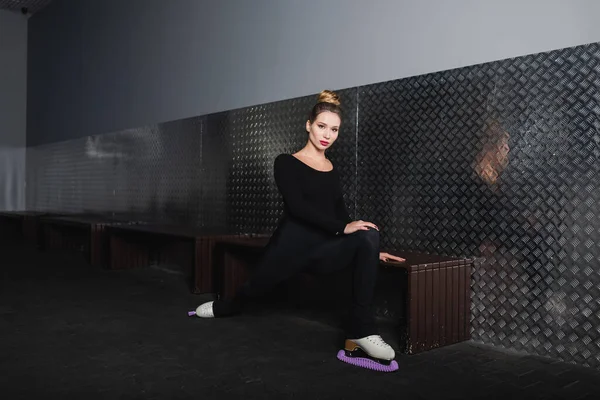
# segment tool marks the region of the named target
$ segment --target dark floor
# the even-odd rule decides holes
[[[465,343],[413,356],[398,355],[400,370],[391,374],[379,373],[347,365],[337,360],[340,332],[334,325],[307,318],[299,313],[268,310],[230,319],[208,320],[187,317],[186,313],[208,297],[191,295],[181,275],[157,268],[129,271],[103,271],[88,266],[79,254],[42,254],[25,246],[4,244],[0,246],[0,344],[0,399],[62,398],[87,399],[91,398],[122,399],[293,398],[327,399],[376,398],[420,399],[600,399],[600,372],[550,360],[511,354],[471,343]]]

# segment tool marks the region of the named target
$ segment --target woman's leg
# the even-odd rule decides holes
[[[341,270],[350,266],[353,270],[353,282],[350,315],[350,324],[348,330],[349,337],[359,338],[377,334],[378,330],[375,323],[373,305],[374,292],[378,274],[379,256],[379,233],[376,229],[366,231],[359,231],[352,234],[338,238],[323,244],[311,256],[312,262],[309,268],[313,273],[329,273]]]
[[[351,317],[344,350],[340,350],[337,357],[342,361],[374,369],[391,371],[397,369],[397,364],[393,359],[396,353],[378,334],[372,305],[377,277],[379,254],[379,232],[375,230],[359,231],[353,234],[335,238],[325,237],[305,228],[296,226],[290,235],[282,235],[271,242],[252,277],[239,291],[233,302],[215,301],[201,305],[198,315],[205,317],[232,315],[240,311],[245,302],[252,298],[260,296],[276,285],[303,270],[308,270],[315,273],[328,273],[343,269],[350,265],[353,269],[353,287],[351,303]]]
[[[240,312],[246,302],[259,297],[281,283],[302,271],[308,270],[314,273],[329,273],[344,269],[352,264],[353,270],[353,286],[351,304],[351,317],[348,332],[349,337],[364,337],[377,333],[372,307],[373,296],[377,277],[379,253],[379,232],[375,230],[359,231],[352,234],[334,238],[326,237],[304,227],[293,223],[287,223],[277,232],[267,248],[263,257],[257,265],[249,280],[237,292],[233,300],[229,301],[217,300],[212,305],[212,313],[216,317],[230,316]]]
[[[350,320],[344,348],[338,352],[338,359],[351,364],[381,371],[393,371],[398,369],[398,364],[394,361],[395,351],[379,336],[374,317],[373,301],[379,266],[379,232],[376,230],[359,231],[325,244],[314,254],[320,261],[311,266],[312,271],[318,273],[327,273],[343,269],[350,264],[353,269],[353,281]]]
[[[245,304],[264,295],[279,284],[287,280],[301,271],[308,263],[313,249],[318,248],[323,241],[322,235],[295,223],[286,221],[274,234],[272,239],[267,247],[263,256],[254,268],[249,280],[238,290],[233,300],[226,301],[220,300],[214,301],[212,305],[214,317],[222,317],[234,315],[242,311]]]
[[[310,229],[292,222],[288,222],[283,224],[273,236],[262,258],[256,266],[249,280],[240,289],[232,301],[219,300],[211,302],[209,316],[221,317],[233,315],[240,312],[247,301],[261,296],[279,284],[305,269],[315,273],[328,273],[344,269],[351,265],[353,269],[353,286],[351,302],[351,318],[348,333],[350,337],[364,337],[376,333],[372,305],[378,269],[379,249],[379,232],[375,230],[359,231],[352,234],[332,238],[318,233]]]

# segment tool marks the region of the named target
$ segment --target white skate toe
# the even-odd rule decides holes
[[[357,346],[359,347],[370,356],[382,360],[392,360],[395,356],[395,350],[383,340],[380,335],[373,335],[357,339],[348,339],[346,342],[346,349],[352,351]]]
[[[197,307],[196,310],[196,316],[200,317],[201,318],[214,318],[213,307],[213,301],[209,301],[209,302],[204,303]]]

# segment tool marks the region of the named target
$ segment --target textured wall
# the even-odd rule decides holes
[[[595,44],[363,87],[359,88],[358,179],[358,217],[373,217],[386,231],[384,245],[445,254],[484,256],[486,261],[474,274],[473,339],[600,367],[600,308],[598,299],[600,279],[597,204],[600,194],[597,177],[599,172],[600,46]]]
[[[372,220],[382,227],[383,246],[454,255],[484,257],[473,277],[472,332],[474,340],[600,367],[600,282],[598,221],[600,133],[600,43],[342,90],[345,115],[339,141],[330,156],[342,172],[347,204],[355,217]],[[29,208],[76,211],[135,212],[142,216],[195,224],[220,232],[269,232],[274,228],[282,208],[272,177],[272,162],[278,153],[298,150],[305,142],[304,123],[314,95],[137,129],[30,148]]]
[[[49,6],[29,20],[28,144],[35,145],[83,137],[304,96],[328,88],[347,88],[592,42],[600,41],[600,27],[595,16],[600,15],[600,3],[596,0],[505,0],[501,2],[465,0],[440,1],[388,0],[226,0],[54,0]]]
[[[25,16],[0,9],[0,211],[11,210],[22,210],[25,206],[26,120],[27,51],[27,20]]]

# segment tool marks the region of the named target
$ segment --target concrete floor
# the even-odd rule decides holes
[[[390,375],[342,364],[335,356],[341,342],[341,332],[335,325],[293,310],[265,308],[240,317],[217,320],[205,320],[187,317],[186,312],[211,297],[191,295],[181,275],[156,267],[127,271],[107,271],[89,267],[80,254],[42,253],[22,244],[2,242],[0,264],[0,398],[7,399],[58,398],[65,399],[185,399],[273,398],[346,399],[363,398],[434,399],[600,399],[600,371],[535,357],[519,355],[468,342],[412,356],[398,355],[400,370]]]

